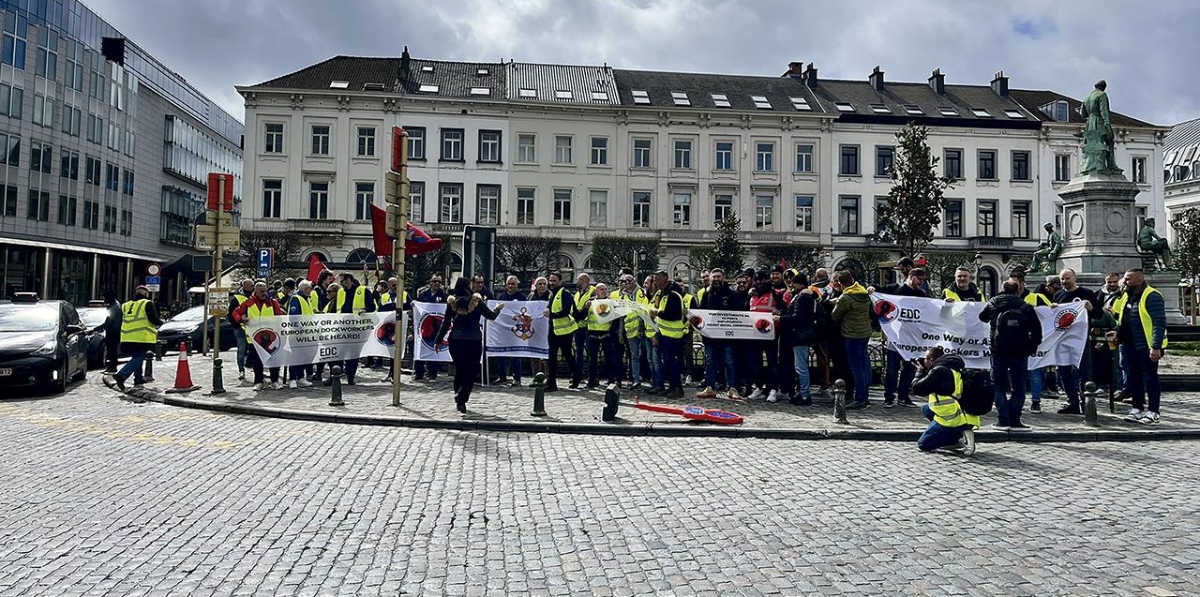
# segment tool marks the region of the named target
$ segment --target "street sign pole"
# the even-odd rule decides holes
[[[392,378],[392,406],[400,407],[401,375],[401,349],[406,339],[401,330],[403,319],[403,295],[405,287],[405,248],[407,237],[407,223],[410,209],[409,184],[407,173],[407,133],[400,127],[392,127],[392,165],[388,177],[386,199],[389,204],[388,209],[395,214],[390,232],[396,239],[393,245],[392,261],[394,273],[398,280],[397,290],[398,294],[394,299],[395,305],[394,347]]]
[[[226,184],[225,178],[231,175],[221,174],[216,176],[218,183],[218,193],[216,227],[216,235],[217,241],[214,245],[214,266],[215,274],[218,278],[217,283],[219,287],[223,269],[222,259],[223,255],[222,236],[222,224],[225,201]],[[222,365],[220,354],[221,341],[220,336],[220,326],[218,321],[214,333],[213,370],[212,394],[216,395],[226,393],[223,386]],[[207,303],[207,284],[206,287],[206,311],[208,310]]]
[[[203,276],[204,284],[204,288],[205,332],[202,332],[202,355],[207,355],[209,346],[208,341],[208,335],[206,332],[208,318],[212,316],[209,310],[209,285],[208,281],[209,273],[206,269]],[[214,321],[214,326],[219,329],[219,321]]]

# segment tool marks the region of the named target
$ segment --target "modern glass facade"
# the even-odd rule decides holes
[[[240,200],[242,184],[241,173],[241,156],[229,150],[206,134],[179,118],[168,116],[166,123],[166,142],[164,168],[177,175],[182,176],[200,185],[207,185],[207,174],[216,171],[234,174],[234,192],[235,200]]]

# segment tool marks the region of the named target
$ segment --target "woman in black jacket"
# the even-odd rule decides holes
[[[443,340],[449,334],[449,349],[455,369],[455,399],[458,411],[463,414],[467,412],[466,405],[478,377],[480,360],[482,353],[482,331],[480,327],[480,317],[495,320],[503,308],[502,302],[493,311],[487,308],[486,300],[479,294],[470,292],[470,279],[461,276],[456,283],[453,291],[446,301],[446,310],[441,328],[436,336],[434,345],[440,347]]]
[[[797,378],[797,391],[789,401],[791,405],[808,406],[812,404],[810,390],[809,361],[809,352],[811,345],[815,343],[817,337],[816,322],[816,311],[819,307],[816,303],[814,293],[809,289],[807,276],[803,273],[798,273],[792,280],[792,296],[785,315],[776,318],[777,323],[781,323],[780,333],[786,334],[787,344],[793,352],[795,370]]]

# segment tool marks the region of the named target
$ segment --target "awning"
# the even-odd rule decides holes
[[[165,262],[173,258],[161,255],[147,255],[117,251],[109,249],[95,248],[78,245],[71,245],[5,237],[0,237],[0,245],[12,244],[27,247],[47,248],[52,250],[92,254],[144,261],[159,262]]]

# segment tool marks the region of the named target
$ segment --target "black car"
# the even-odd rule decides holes
[[[206,317],[205,306],[197,306],[182,311],[163,323],[158,330],[158,344],[164,352],[178,350],[180,342],[186,342],[189,352],[199,352],[202,348],[201,326],[207,331],[209,348],[214,346],[215,325],[221,325],[221,350],[237,345],[232,326],[225,317]]]
[[[70,382],[84,379],[87,372],[86,329],[73,305],[64,301],[39,301],[35,297],[22,296],[10,303],[0,304],[0,387],[9,388],[25,387],[48,388],[60,393],[65,392]]]
[[[79,316],[85,328],[87,328],[86,334],[87,338],[87,355],[89,368],[97,368],[105,365],[106,351],[106,329],[110,311],[105,307],[87,307],[78,310]]]

